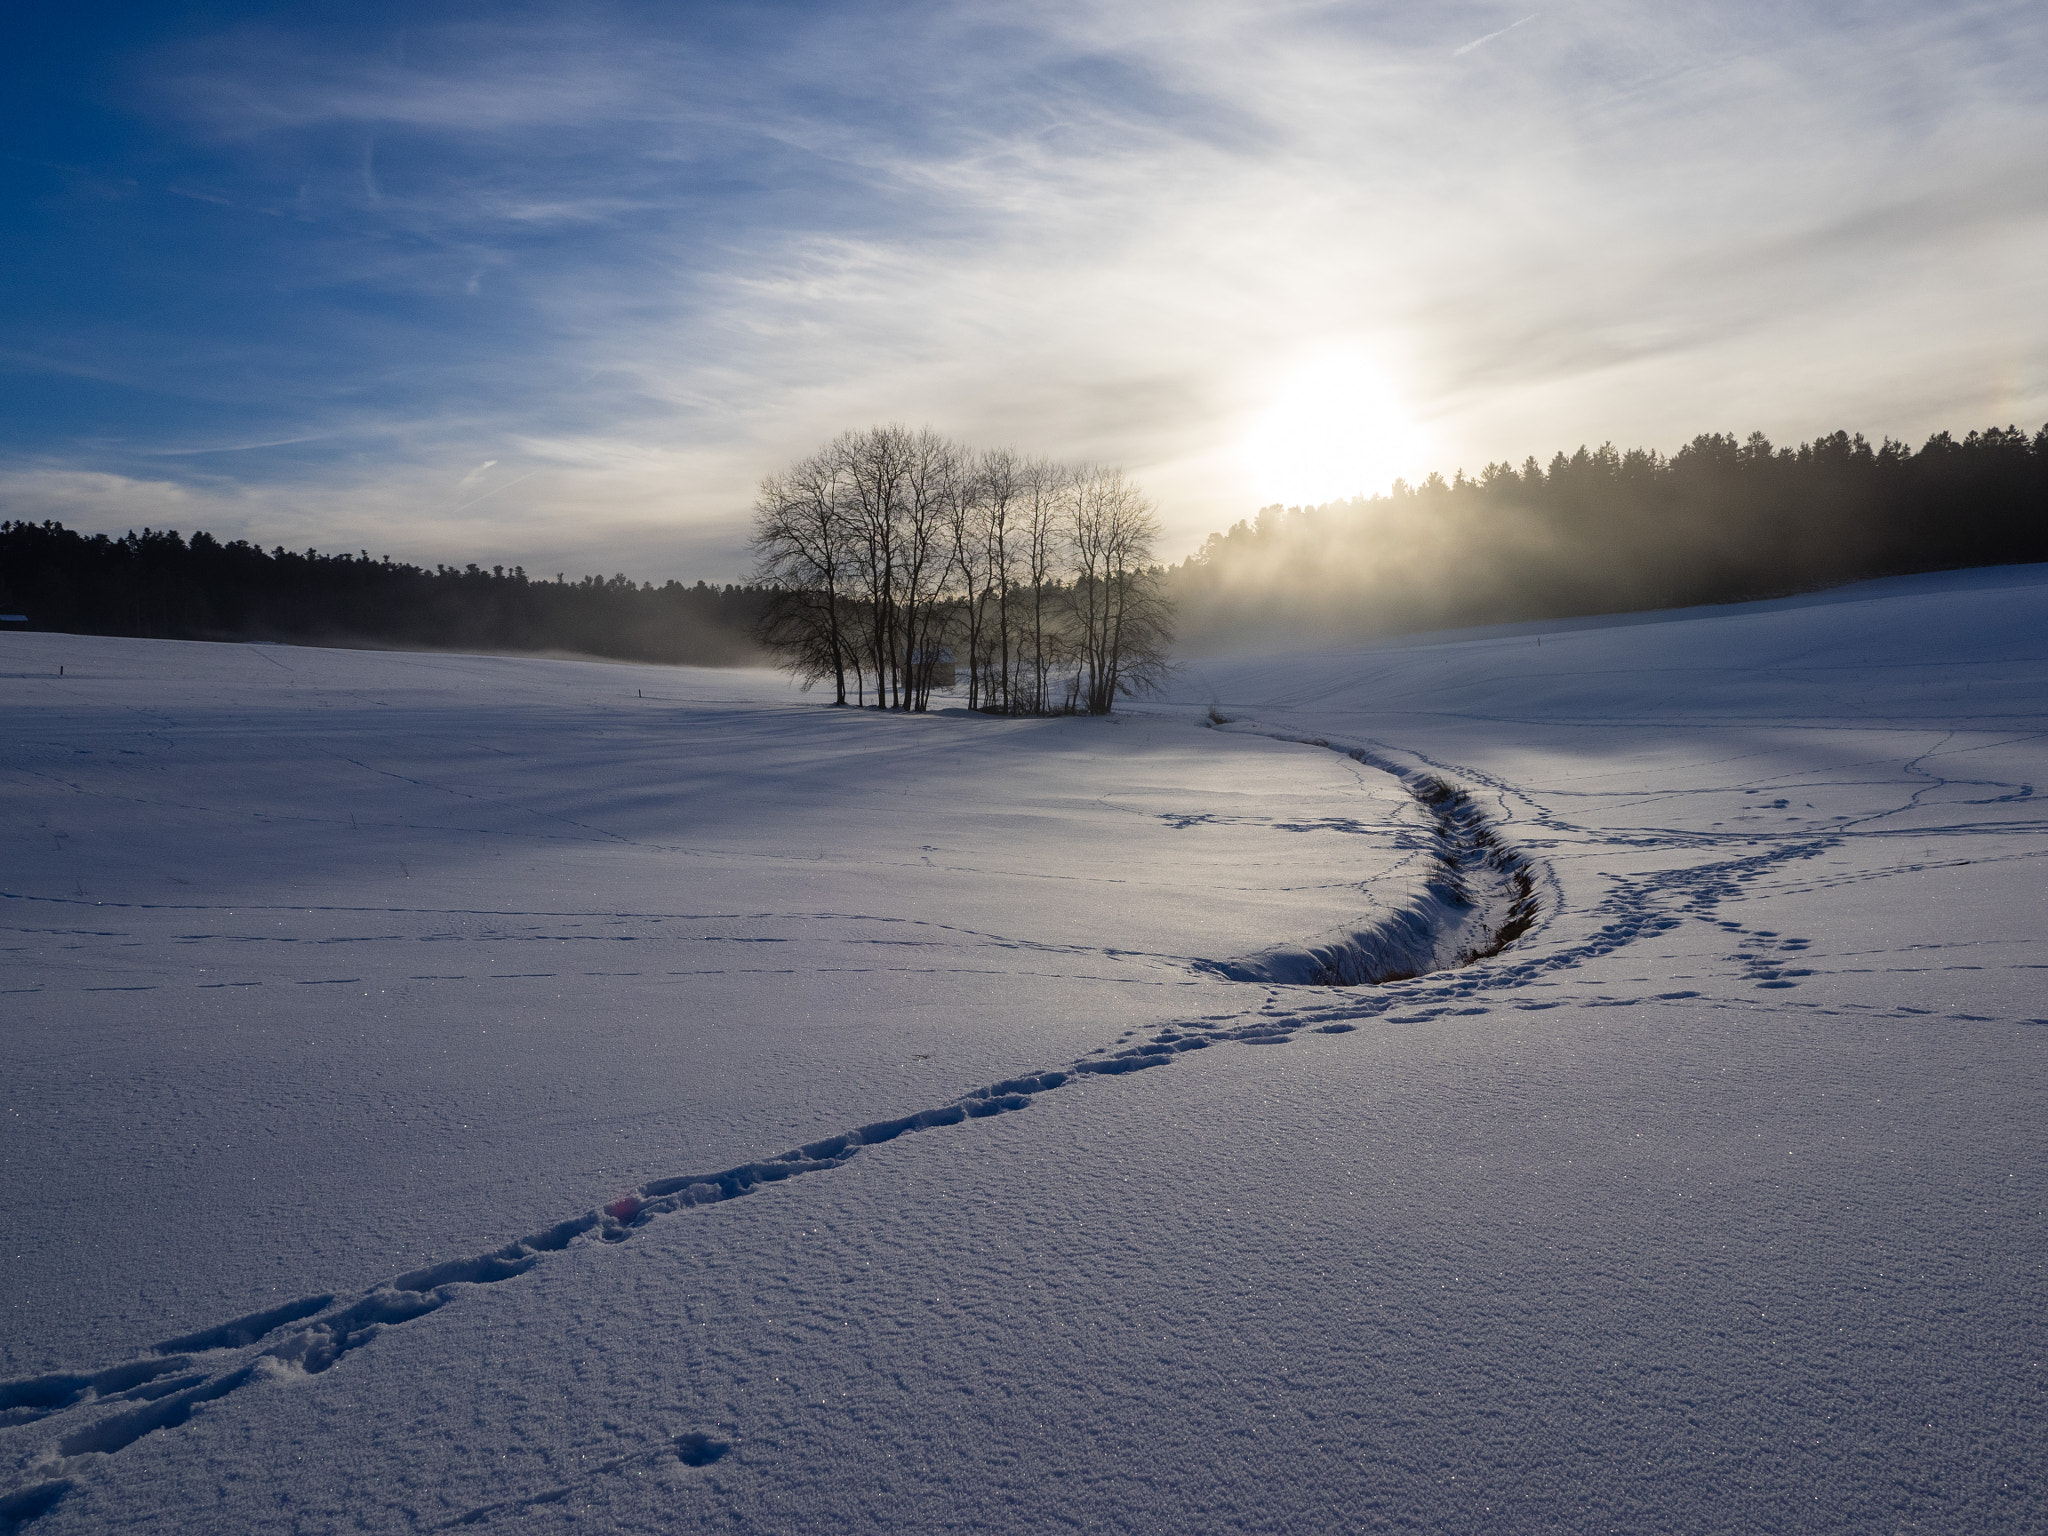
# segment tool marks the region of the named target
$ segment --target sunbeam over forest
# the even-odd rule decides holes
[[[2047,417],[2042,16],[2021,0],[1947,7],[1893,0],[1843,13],[1738,2],[1677,10],[1600,0],[1538,15],[1499,6],[992,6],[977,0],[894,0],[878,7],[422,6],[282,10],[240,1],[199,14],[144,7],[24,14],[10,43],[0,336],[0,516],[102,531],[194,526],[270,548],[370,549],[405,561],[636,572],[638,580],[743,581],[754,482],[852,423],[909,420],[972,443],[1023,442],[1060,461],[1122,463],[1157,502],[1169,562],[1260,505],[1322,503],[1582,441],[1675,446],[1725,422],[1798,443],[1852,422],[1875,440]]]
[[[926,708],[938,656],[961,678],[967,706],[1005,713],[1105,712],[1116,697],[1155,687],[1171,655],[1304,648],[1422,630],[1756,599],[1886,575],[2048,560],[2048,426],[1935,434],[1919,448],[1841,431],[1790,448],[1761,435],[1701,434],[1671,454],[1605,445],[1396,485],[1387,493],[1303,507],[1273,505],[1214,534],[1190,559],[1163,567],[1149,500],[1119,471],[963,447],[931,432],[887,427],[852,433],[764,478],[756,498],[753,580],[719,587],[598,577],[530,581],[524,569],[420,568],[370,556],[302,554],[162,530],[87,538],[55,524],[0,523],[0,603],[32,627],[84,633],[570,653],[723,666],[774,657],[839,700]]]
[[[1672,455],[1608,445],[1521,464],[1488,463],[1477,477],[1431,475],[1418,486],[1398,482],[1389,493],[1307,507],[1271,507],[1212,536],[1197,554],[1169,572],[1168,588],[1181,606],[1185,646],[1201,654],[1240,648],[1285,649],[1456,626],[1745,600],[1794,593],[1874,576],[2048,559],[2048,425],[2031,435],[2017,427],[1934,436],[1920,448],[1838,432],[1794,447],[1776,448],[1762,435],[1701,434]]]

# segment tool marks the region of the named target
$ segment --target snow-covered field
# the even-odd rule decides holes
[[[1107,721],[1005,722],[835,713],[766,674],[23,635],[2,637],[0,1077],[0,1529],[325,1530],[880,1530],[2013,1531],[2048,1528],[2043,1091],[2048,1082],[2047,568],[2017,568],[1887,582],[1801,600],[1189,667],[1166,702]],[[1331,960],[1486,947],[1529,892],[1535,923],[1494,957],[1380,987],[1279,984]]]

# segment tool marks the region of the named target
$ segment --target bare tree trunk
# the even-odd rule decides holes
[[[897,540],[904,672],[903,709],[923,711],[928,705],[945,585],[953,570],[952,549],[947,537],[949,513],[960,489],[961,455],[951,443],[927,429],[909,439],[903,486],[902,536]]]
[[[844,434],[831,445],[848,491],[848,507],[857,525],[860,574],[868,620],[866,644],[879,707],[892,707],[905,695],[900,652],[902,625],[897,582],[906,477],[910,469],[911,435],[904,427],[891,426]]]
[[[959,473],[949,513],[953,565],[961,588],[967,671],[967,708],[972,711],[982,707],[984,629],[986,617],[989,510],[982,464],[976,463]]]
[[[1081,681],[1078,692],[1091,713],[1107,712],[1099,706],[1105,662],[1105,580],[1110,532],[1103,494],[1104,472],[1090,467],[1077,472],[1067,488],[1065,518],[1072,562],[1072,581],[1066,597],[1075,625]]]
[[[1061,709],[1108,713],[1118,697],[1152,686],[1164,674],[1172,614],[1152,552],[1159,531],[1151,506],[1118,469],[1071,469],[1004,451],[972,457],[932,431],[888,426],[843,434],[817,453],[763,480],[757,497],[753,541],[761,580],[776,590],[760,638],[805,685],[831,677],[837,702],[865,705],[871,677],[876,708],[927,710],[942,641],[964,632],[969,706],[1043,715]]]
[[[1048,461],[1038,461],[1030,481],[1026,531],[1025,576],[1030,588],[1028,697],[1022,713],[1046,714],[1051,712],[1050,675],[1056,638],[1048,629],[1050,601],[1062,552],[1061,502],[1066,472]]]
[[[982,504],[982,603],[985,608],[992,595],[995,606],[992,630],[986,623],[980,627],[991,640],[974,659],[975,666],[988,669],[989,695],[984,707],[1015,713],[1011,660],[1011,629],[1010,600],[1013,577],[1010,543],[1010,523],[1013,507],[1026,492],[1026,481],[1032,467],[1021,462],[1013,451],[1004,448],[982,455],[979,468]]]
[[[1118,695],[1148,690],[1163,677],[1171,634],[1171,606],[1163,593],[1153,554],[1159,530],[1150,502],[1116,469],[1098,476],[1096,513],[1101,527],[1101,576],[1103,601],[1099,633],[1100,666],[1094,677],[1095,691],[1090,700],[1091,712],[1108,713]]]
[[[757,579],[778,590],[762,625],[761,638],[808,685],[829,675],[835,684],[835,704],[845,705],[849,644],[843,621],[844,582],[849,573],[838,478],[829,454],[817,454],[762,482],[756,500],[756,523],[752,544],[757,557]]]

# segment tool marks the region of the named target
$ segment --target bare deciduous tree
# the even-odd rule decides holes
[[[949,516],[955,568],[961,585],[960,627],[964,629],[969,710],[995,706],[1001,692],[998,668],[989,654],[991,618],[1000,616],[1003,601],[998,588],[1002,563],[1001,551],[1010,475],[1006,473],[1015,456],[1002,451],[977,456],[958,478]]]
[[[893,426],[842,434],[829,449],[839,461],[848,496],[852,525],[851,543],[866,621],[866,650],[875,678],[878,707],[908,706],[901,686],[901,616],[897,604],[898,553],[904,481],[909,471],[910,444],[907,430]]]
[[[835,705],[846,705],[848,672],[853,671],[857,697],[860,691],[861,667],[848,622],[853,618],[848,584],[852,574],[838,457],[828,448],[764,479],[757,494],[755,531],[751,541],[761,582],[777,590],[762,625],[763,639],[807,685],[830,675],[835,685]]]
[[[1067,588],[1078,650],[1076,675],[1080,699],[1090,714],[1109,713],[1118,694],[1147,691],[1157,683],[1166,666],[1171,617],[1153,557],[1159,528],[1150,503],[1119,469],[1089,467],[1071,477],[1065,497],[1074,576]]]
[[[1171,616],[1152,558],[1158,528],[1149,503],[1118,469],[1072,469],[1005,450],[973,455],[934,432],[890,426],[843,434],[817,453],[762,481],[753,540],[760,578],[778,593],[760,637],[806,685],[831,676],[837,703],[866,702],[870,677],[877,707],[927,709],[937,660],[948,645],[966,652],[968,707],[1018,714],[1111,710],[1117,697],[1150,687],[1164,671]]]
[[[954,572],[953,543],[949,535],[950,516],[963,492],[963,452],[928,428],[908,437],[901,512],[901,534],[897,541],[903,654],[904,708],[920,710],[927,708],[932,676],[943,637],[948,583]]]
[[[1039,459],[1029,467],[1024,508],[1024,546],[1022,556],[1023,600],[1020,615],[1020,640],[1025,642],[1024,702],[1018,713],[1043,714],[1052,712],[1051,677],[1063,661],[1053,605],[1063,550],[1062,496],[1070,473],[1048,460]]]

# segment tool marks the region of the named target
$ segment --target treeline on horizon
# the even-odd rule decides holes
[[[1838,432],[1783,449],[1760,435],[1702,434],[1673,454],[1603,447],[1505,465],[1318,507],[1267,507],[1164,572],[1158,596],[1175,610],[1180,653],[1295,648],[1435,629],[1764,598],[1886,575],[2048,560],[2048,426],[2031,436],[2014,427],[1932,436],[1920,448]],[[771,585],[638,584],[625,577],[535,580],[518,567],[421,567],[355,554],[300,553],[149,529],[119,537],[78,533],[55,522],[0,521],[0,612],[27,613],[32,629],[127,636],[572,653],[625,660],[704,665],[754,665],[768,658],[759,638],[779,595]],[[996,574],[986,604],[1019,580]]]
[[[520,567],[423,567],[357,554],[301,553],[148,528],[119,537],[82,534],[54,522],[0,521],[0,611],[25,614],[35,630],[154,638],[248,640],[426,649],[572,653],[619,660],[718,666],[756,664],[764,659],[754,635],[773,595],[759,586],[632,582],[626,576],[533,579]]]
[[[1202,654],[1240,648],[1281,649],[1445,628],[1746,600],[1913,572],[2048,560],[2048,425],[2032,436],[2015,427],[1932,436],[1921,448],[1839,432],[1790,448],[1776,448],[1762,435],[1702,434],[1671,455],[1612,447],[1487,466],[1477,477],[1432,475],[1420,487],[1397,482],[1389,494],[1306,507],[1273,506],[1219,535],[1168,574],[1167,589],[1178,605],[1183,653]]]

